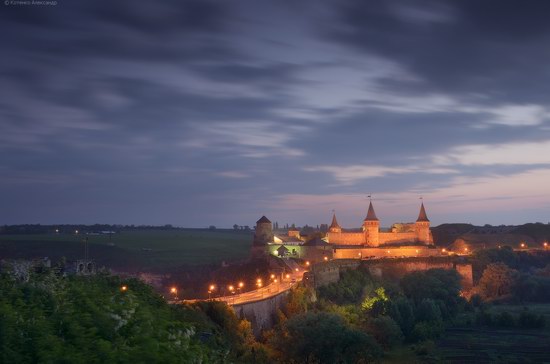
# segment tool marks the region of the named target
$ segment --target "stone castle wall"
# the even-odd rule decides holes
[[[366,243],[365,232],[346,232],[340,233],[328,232],[327,235],[328,240],[331,244],[342,245],[362,245]]]
[[[372,238],[377,241],[379,245],[394,243],[415,243],[419,241],[417,231],[413,231],[411,232],[379,232],[374,234],[379,236]],[[366,244],[366,237],[364,232],[344,232],[340,233],[330,232],[326,234],[330,244],[341,245],[362,245]],[[430,241],[426,241],[425,243],[430,243]]]
[[[391,243],[398,243],[415,242],[418,240],[416,231],[412,232],[379,232],[379,244],[381,245]]]
[[[313,286],[318,287],[332,283],[338,282],[340,278],[340,272],[349,269],[356,269],[361,264],[365,264],[372,275],[383,277],[388,277],[399,278],[411,272],[418,271],[423,271],[436,268],[447,269],[454,269],[459,273],[462,278],[462,286],[464,290],[469,290],[473,285],[472,265],[469,263],[456,263],[447,257],[438,259],[433,257],[425,257],[415,260],[379,260],[361,261],[357,259],[349,259],[337,260],[315,264],[311,272],[313,277]]]
[[[381,258],[389,257],[390,258],[398,257],[419,257],[440,256],[441,254],[438,249],[434,249],[424,246],[405,246],[403,247],[391,247],[369,248],[350,248],[334,249],[332,255],[334,259],[354,259],[374,257]]]

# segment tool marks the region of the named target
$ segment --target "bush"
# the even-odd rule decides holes
[[[514,318],[509,312],[505,311],[503,312],[502,312],[496,317],[495,322],[496,320],[496,325],[502,327],[513,327],[515,326],[515,322]]]
[[[438,338],[444,332],[444,328],[441,322],[419,322],[415,324],[415,325],[411,335],[411,340],[415,342]]]
[[[403,334],[400,328],[396,322],[390,317],[386,316],[379,316],[379,317],[369,320],[367,327],[367,332],[372,335],[381,346],[385,349],[390,349],[394,346],[401,343],[403,340]]]
[[[524,328],[543,328],[545,325],[545,320],[543,316],[541,315],[537,315],[525,309],[520,315],[518,321],[518,323],[519,327]]]

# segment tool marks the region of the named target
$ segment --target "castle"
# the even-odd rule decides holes
[[[333,214],[332,221],[325,234],[317,232],[312,235],[303,235],[298,229],[290,228],[283,234],[278,231],[274,233],[271,221],[263,215],[256,223],[252,252],[253,255],[270,254],[281,257],[294,257],[316,261],[328,259],[341,259],[375,257],[421,257],[439,255],[438,251],[435,247],[430,229],[430,222],[422,202],[417,220],[413,223],[396,223],[387,231],[380,229],[380,222],[376,215],[372,202],[370,201],[367,214],[360,229],[353,229],[345,230],[339,225],[335,214]]]
[[[415,223],[399,224],[392,225],[391,230],[386,232],[380,231],[380,224],[373,207],[370,201],[367,215],[363,222],[362,231],[358,232],[343,232],[337,221],[335,213],[333,216],[326,238],[327,242],[334,245],[360,245],[368,247],[377,247],[385,245],[406,244],[422,244],[429,245],[433,244],[433,239],[430,230],[430,222],[427,216],[423,203],[421,205],[419,214]]]

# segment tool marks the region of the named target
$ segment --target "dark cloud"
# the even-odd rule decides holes
[[[363,51],[381,55],[400,64],[417,76],[416,80],[404,80],[396,79],[386,80],[385,85],[395,90],[406,88],[411,92],[424,89],[433,92],[448,92],[456,94],[463,98],[475,98],[489,102],[542,102],[549,91],[550,75],[545,68],[550,60],[550,52],[546,46],[550,37],[550,23],[546,20],[550,14],[550,4],[538,1],[429,1],[347,1],[335,3],[339,14],[339,22],[325,33],[336,42],[343,42]]]
[[[189,226],[250,224],[262,213],[278,213],[274,206],[288,195],[362,194],[366,192],[414,194],[424,190],[452,187],[456,177],[499,177],[548,168],[544,158],[526,164],[436,165],[435,156],[450,160],[466,145],[484,145],[482,151],[508,143],[539,143],[550,139],[550,127],[546,107],[549,81],[547,41],[549,37],[548,6],[545,2],[420,0],[410,1],[245,1],[235,2],[194,0],[139,3],[124,0],[113,2],[81,2],[59,1],[57,7],[5,6],[0,13],[1,48],[0,67],[0,194],[2,205],[0,223],[33,222],[74,222],[169,223]],[[297,223],[317,223],[302,208],[289,205],[298,214],[272,218]],[[360,176],[347,179],[330,172],[335,167]],[[373,166],[383,171],[374,177],[365,172]],[[499,109],[509,104],[528,108]],[[359,172],[348,169],[358,165]]]

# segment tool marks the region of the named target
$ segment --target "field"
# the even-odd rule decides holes
[[[526,306],[530,312],[544,315],[547,324],[545,328],[536,330],[529,329],[513,328],[504,329],[479,327],[449,328],[437,343],[437,356],[445,363],[497,363],[550,363],[550,354],[548,346],[550,342],[550,304],[529,304],[528,306],[518,305],[494,305],[488,311],[495,315],[505,311],[510,313],[516,319]]]
[[[89,256],[97,262],[98,266],[105,266],[122,270],[133,270],[158,272],[176,269],[183,266],[214,264],[245,259],[248,256],[252,240],[251,233],[237,231],[193,229],[173,230],[124,230],[109,237],[109,235],[53,234],[0,235],[0,258],[11,258],[26,259],[48,257],[54,261],[64,256],[70,261],[84,257],[84,239],[88,237],[89,247]]]

